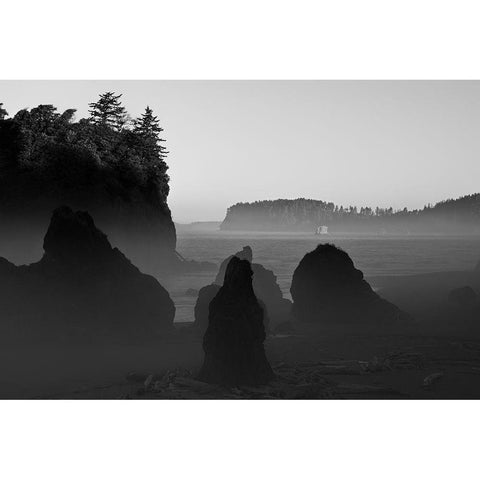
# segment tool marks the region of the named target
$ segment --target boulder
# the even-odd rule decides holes
[[[461,307],[466,307],[475,305],[477,299],[477,295],[475,291],[469,286],[465,286],[453,289],[449,293],[448,299],[451,303]]]
[[[227,266],[223,285],[210,303],[209,312],[209,323],[204,337],[203,344],[205,355],[204,363],[199,375],[199,379],[204,382],[228,386],[255,385],[265,384],[273,378],[274,374],[266,357],[264,348],[265,332],[263,321],[263,311],[254,293],[252,285],[252,269],[249,261],[240,259],[234,256],[229,262]]]
[[[234,256],[240,259],[248,260],[251,264],[253,272],[253,288],[256,296],[265,305],[265,314],[264,321],[266,329],[269,330],[269,322],[276,324],[288,321],[290,317],[291,305],[291,301],[284,298],[273,271],[267,269],[260,264],[256,263],[252,263],[253,257],[251,246],[245,246],[242,250],[230,256],[222,262],[214,283],[218,285],[222,285],[228,263]]]
[[[306,254],[295,269],[292,280],[291,291],[293,302],[292,312],[295,319],[302,322],[367,324],[379,322],[383,323],[409,319],[408,315],[404,313],[394,305],[377,295],[363,277],[363,273],[355,267],[353,262],[347,253],[331,244],[319,244],[315,250]]]
[[[16,267],[4,259],[0,259],[0,279],[2,283],[0,294],[0,307],[3,313],[3,328],[7,324],[11,333],[25,335],[40,340],[51,340],[66,339],[96,341],[153,339],[156,334],[173,328],[175,307],[168,293],[155,278],[142,273],[116,248],[112,248],[105,234],[96,227],[92,218],[87,212],[74,212],[68,207],[59,207],[53,213],[49,227],[44,239],[44,255],[38,263]]]

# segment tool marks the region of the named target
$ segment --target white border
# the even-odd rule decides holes
[[[244,0],[240,2],[220,0],[127,0],[85,0],[78,2],[59,0],[4,0],[1,4],[2,51],[0,65],[0,79],[189,79],[269,79],[273,78],[294,79],[457,79],[474,79],[479,77],[478,47],[480,38],[478,1],[471,0]]]
[[[478,46],[480,42],[478,1],[410,0],[260,1],[228,2],[224,0],[184,1],[114,0],[1,1],[0,20],[2,39],[0,70],[1,79],[258,79],[371,79],[475,79],[480,77]],[[477,402],[378,401],[321,402],[309,401],[279,402],[4,402],[0,402],[0,470],[4,479],[33,479],[188,478],[349,479],[472,478],[478,469],[475,459],[479,421]]]
[[[0,406],[2,469],[6,479],[66,479],[71,480],[128,478],[205,479],[239,480],[252,479],[380,479],[385,480],[474,478],[477,469],[477,435],[480,425],[476,402],[424,401],[297,401],[56,401],[2,402]]]

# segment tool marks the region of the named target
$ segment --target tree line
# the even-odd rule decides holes
[[[41,105],[31,109],[22,109],[10,117],[2,102],[0,107],[0,198],[4,203],[27,202],[42,196],[53,196],[60,192],[72,195],[76,192],[80,195],[87,192],[104,200],[105,196],[120,197],[128,201],[140,196],[153,203],[159,203],[166,207],[166,201],[169,191],[166,158],[168,152],[163,144],[165,140],[161,137],[163,130],[158,119],[148,105],[140,118],[132,119],[121,102],[121,94],[107,92],[100,95],[98,100],[89,104],[89,117],[75,121],[76,109],[68,109],[60,113],[53,104]]]
[[[384,230],[405,232],[416,231],[449,231],[453,232],[457,229],[480,233],[480,193],[453,199],[444,200],[434,205],[427,205],[422,209],[409,210],[405,208],[396,210],[392,208],[344,206],[325,201],[301,198],[257,201],[249,203],[238,203],[228,208],[226,216],[221,228],[227,230],[293,230],[310,231],[321,225],[326,225],[338,230],[369,231],[380,232]]]

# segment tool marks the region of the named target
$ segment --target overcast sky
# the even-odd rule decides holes
[[[148,103],[160,119],[169,152],[167,162],[170,166],[171,188],[169,203],[175,221],[222,220],[227,207],[235,203],[265,199],[308,197],[345,205],[420,208],[425,204],[480,191],[480,82],[450,81],[85,81],[0,81],[0,100],[11,115],[22,108],[51,103],[60,109],[77,108],[77,118],[87,115],[88,103],[95,100],[100,92],[111,91],[123,94],[122,101],[132,116],[138,116]]]

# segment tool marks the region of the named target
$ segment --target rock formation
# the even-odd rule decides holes
[[[0,306],[2,313],[2,326],[18,336],[22,332],[26,337],[47,340],[64,339],[96,341],[151,339],[158,333],[172,328],[175,307],[167,292],[153,277],[143,274],[117,249],[111,246],[105,234],[96,227],[91,216],[85,212],[74,212],[66,206],[55,209],[44,242],[44,254],[41,260],[34,264],[17,267],[4,259],[0,259],[0,277],[2,284],[0,295]]]
[[[265,339],[265,329],[263,323],[263,311],[254,293],[252,286],[252,270],[249,261],[234,257],[229,261],[226,271],[223,285],[210,303],[208,327],[204,337],[203,344],[205,355],[204,363],[199,376],[200,380],[210,383],[232,386],[247,385],[258,385],[267,383],[274,375],[266,357],[263,343]]]
[[[94,218],[99,228],[107,234],[112,245],[117,247],[145,272],[156,275],[172,272],[211,269],[210,265],[185,260],[176,253],[176,232],[168,204],[169,184],[168,169],[162,147],[151,149],[143,136],[127,128],[119,130],[84,119],[74,121],[71,108],[60,115],[53,105],[41,105],[30,110],[23,109],[11,118],[0,120],[0,252],[15,263],[29,263],[42,256],[41,241],[48,224],[52,210],[59,205],[69,205],[76,210],[88,211]]]
[[[219,270],[215,279],[214,283],[218,285],[222,285],[223,284],[226,271],[228,265],[230,261],[234,256],[238,258],[247,260],[251,263],[253,259],[253,255],[252,250],[250,246],[244,246],[243,249],[228,257],[221,263]]]
[[[208,326],[209,311],[209,307],[210,303],[217,294],[221,287],[215,284],[210,284],[200,289],[194,309],[194,326],[200,336],[204,334]]]
[[[448,296],[448,300],[453,304],[463,307],[467,307],[475,305],[477,299],[477,295],[475,291],[469,286],[464,286],[462,287],[456,288],[450,291]]]
[[[394,305],[377,295],[363,277],[363,273],[355,267],[353,262],[346,252],[330,244],[319,244],[315,250],[306,254],[294,271],[291,288],[291,292],[293,300],[293,315],[295,319],[302,322],[333,323],[338,322],[356,324],[383,323],[409,319],[408,315],[404,313]]]
[[[267,269],[260,264],[256,263],[252,263],[253,257],[251,246],[245,246],[242,250],[230,256],[222,262],[214,283],[218,285],[222,285],[225,274],[226,268],[229,262],[234,256],[240,259],[248,260],[251,264],[253,272],[253,287],[256,297],[265,305],[266,313],[264,319],[265,326],[268,331],[269,325],[269,320],[276,324],[282,323],[288,320],[290,316],[291,306],[290,300],[284,298],[280,288],[277,282],[277,278],[272,271]]]
[[[211,302],[221,288],[219,285],[211,284],[200,289],[194,309],[194,324],[193,326],[197,335],[203,336],[208,326],[209,307]],[[267,330],[269,323],[268,311],[264,303],[257,298],[258,301],[263,311],[263,322],[266,330]]]
[[[253,288],[257,297],[265,306],[266,312],[269,321],[264,323],[268,329],[273,324],[277,325],[289,321],[292,305],[291,301],[284,298],[276,277],[272,271],[257,263],[252,263],[253,277]]]

